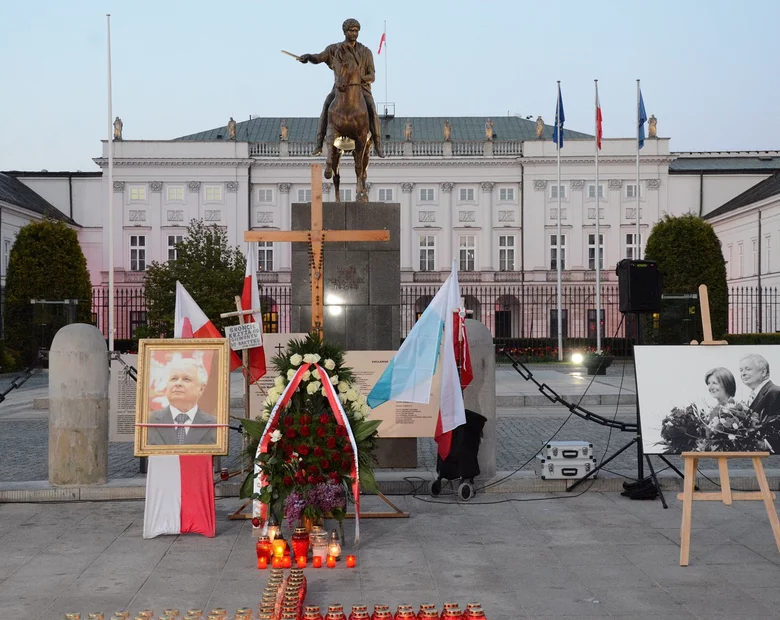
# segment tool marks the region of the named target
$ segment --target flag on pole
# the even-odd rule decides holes
[[[602,147],[602,140],[603,132],[602,123],[603,119],[602,114],[602,110],[600,105],[600,101],[598,93],[598,87],[596,84],[596,131],[597,147],[600,151]]]
[[[386,31],[383,31],[382,35],[381,36],[378,50],[377,55],[381,55],[383,48],[386,44]]]
[[[467,387],[473,379],[473,372],[468,341],[465,324],[465,310],[461,308],[453,313],[453,336],[456,366],[459,371],[461,389]],[[452,430],[444,431],[444,418],[440,407],[434,438],[437,443],[437,451],[442,460],[446,459],[450,452],[452,443]]]
[[[457,266],[453,260],[452,272],[410,332],[368,396],[368,405],[374,408],[389,400],[424,403],[429,403],[432,382],[436,369],[443,337],[442,375],[439,418],[437,422],[437,436],[447,433],[465,423],[465,412],[456,358],[455,326],[454,315],[460,305],[460,292],[457,276]]]
[[[644,124],[648,121],[647,117],[642,95],[641,90],[640,89],[639,96],[638,119],[638,148],[641,149],[644,145],[645,135]]]
[[[242,310],[252,310],[261,308],[256,271],[257,263],[256,246],[254,242],[249,242],[247,252],[247,263],[241,301]],[[254,383],[267,373],[264,348],[262,344],[249,350],[249,370],[250,382]],[[245,315],[245,322],[255,322],[260,326],[261,336],[263,324],[262,313],[258,312],[250,315]]]
[[[176,287],[174,338],[220,338],[224,337],[208,318],[181,283],[177,280]],[[231,371],[243,366],[241,360],[235,352],[231,352]]]
[[[565,119],[564,109],[561,91],[559,85],[558,90],[558,95],[556,108],[555,123],[553,134],[553,140],[556,144],[558,148],[562,148],[564,140],[563,130]]]

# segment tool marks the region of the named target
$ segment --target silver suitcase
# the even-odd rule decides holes
[[[566,459],[547,459],[541,454],[537,454],[535,460],[535,472],[542,480],[565,479],[581,479],[596,467],[596,459],[591,457],[590,458]]]
[[[594,457],[593,448],[593,444],[585,441],[551,441],[542,449],[540,453],[545,459],[558,460],[562,460]]]

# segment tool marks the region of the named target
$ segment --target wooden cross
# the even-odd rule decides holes
[[[311,273],[312,321],[312,332],[322,336],[323,328],[323,242],[389,241],[389,230],[323,230],[322,199],[322,168],[320,164],[313,164],[312,172],[311,228],[307,231],[245,231],[245,241],[250,242],[264,241],[279,242],[307,242],[309,246],[309,258]]]

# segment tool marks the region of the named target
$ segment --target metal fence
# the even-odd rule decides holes
[[[518,346],[531,346],[557,338],[557,288],[553,285],[530,283],[509,285],[491,284],[461,284],[461,293],[465,306],[471,317],[484,323],[491,331],[497,343]],[[729,294],[729,334],[780,331],[780,291],[775,287],[731,287]],[[562,329],[564,338],[582,340],[595,345],[597,315],[595,285],[564,285],[562,289]],[[146,323],[146,301],[142,287],[123,287],[115,289],[115,339],[132,340],[137,328]],[[289,333],[291,329],[291,288],[282,284],[263,284],[260,293],[264,319],[264,330],[268,333]],[[601,291],[602,338],[632,339],[636,332],[635,319],[619,312],[619,293],[617,284],[603,284]],[[440,287],[439,283],[402,286],[401,294],[401,338],[405,337]],[[104,287],[94,287],[92,299],[92,321],[106,336],[108,331],[108,290]]]

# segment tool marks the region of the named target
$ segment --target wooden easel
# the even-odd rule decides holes
[[[244,373],[244,419],[250,418],[250,405],[249,392],[251,381],[249,373],[250,355],[250,349],[244,349],[242,352],[242,362]],[[245,317],[248,315],[262,312],[261,308],[242,310],[242,301],[240,296],[235,296],[236,312],[221,313],[220,318],[225,318],[238,317],[239,324],[245,324]],[[242,512],[252,501],[248,500],[238,510],[228,516],[228,519],[233,520],[252,519],[252,514]],[[240,460],[241,465],[240,470],[229,473],[228,478],[238,475],[243,479],[245,473],[243,460]],[[242,458],[246,448],[246,437],[242,432]]]
[[[323,337],[324,323],[324,293],[323,288],[324,274],[323,243],[328,242],[346,242],[389,241],[389,230],[323,230],[322,175],[322,164],[313,164],[311,178],[312,197],[311,204],[311,225],[309,231],[248,231],[243,234],[246,242],[262,241],[283,242],[305,242],[309,244],[309,259],[311,274],[311,300],[312,314],[311,332]],[[378,493],[379,497],[392,508],[394,512],[369,513],[361,512],[362,518],[408,518],[409,515],[397,507],[382,493]],[[354,518],[354,513],[348,513],[346,518]]]
[[[774,504],[775,495],[770,491],[763,466],[762,459],[769,456],[769,452],[685,452],[681,455],[684,461],[684,491],[678,495],[678,499],[683,501],[681,532],[680,566],[688,566],[689,562],[693,501],[721,501],[728,506],[735,500],[759,500],[764,502],[777,546],[780,552],[780,525]],[[731,491],[728,461],[736,458],[748,458],[752,460],[758,484],[760,490],[747,492]],[[698,460],[705,459],[717,459],[721,486],[720,491],[710,492],[695,491],[695,486]],[[702,317],[704,339],[700,344],[693,340],[692,345],[728,345],[727,341],[713,341],[708,300],[707,285],[700,285],[699,294]]]

